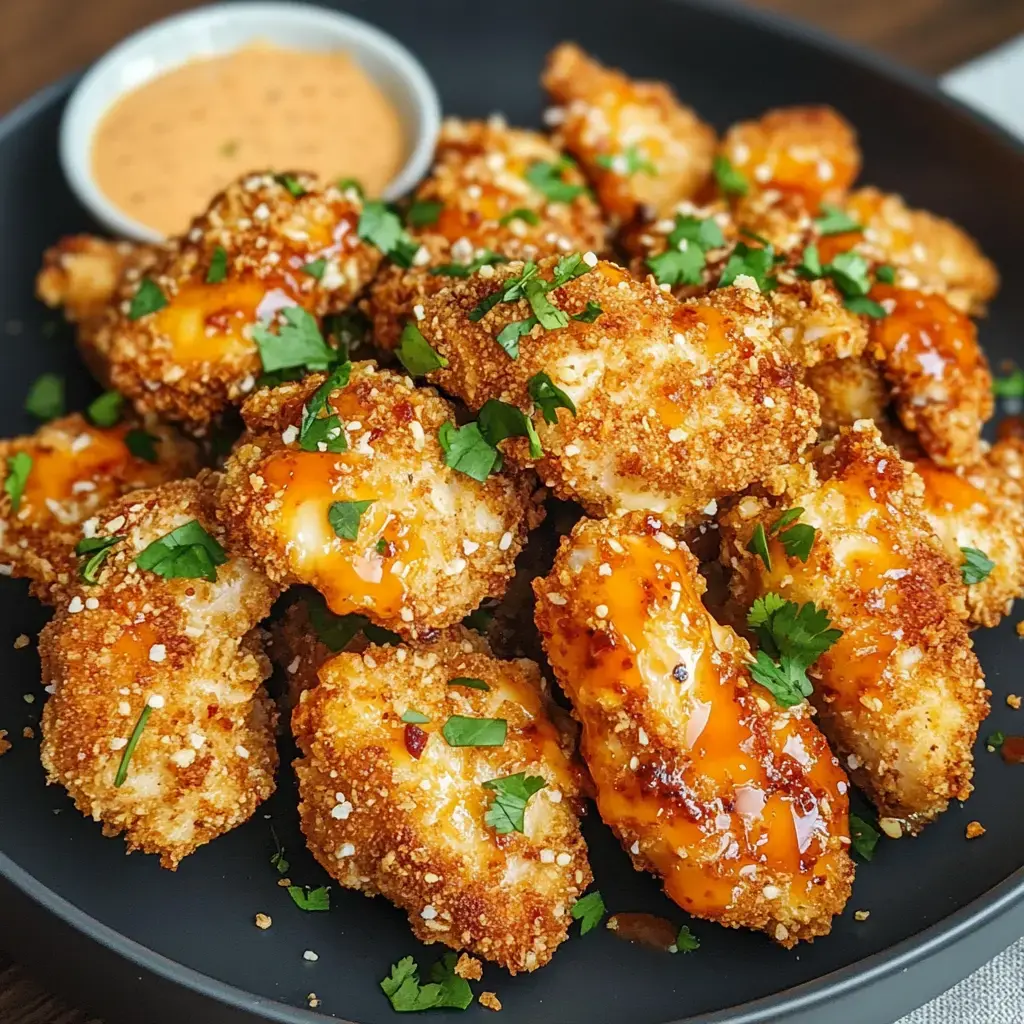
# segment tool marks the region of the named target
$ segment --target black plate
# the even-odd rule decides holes
[[[46,617],[17,582],[1,585],[0,722],[16,743],[0,763],[0,939],[16,957],[38,964],[49,984],[63,985],[104,1014],[130,1021],[315,1021],[304,1001],[315,990],[326,1012],[367,1024],[395,1019],[377,984],[391,962],[411,953],[426,965],[442,950],[418,948],[398,910],[335,888],[330,914],[303,914],[276,885],[268,814],[288,848],[293,880],[317,885],[326,880],[298,839],[292,772],[283,769],[279,793],[250,823],[190,856],[175,875],[161,870],[151,856],[124,857],[123,846],[77,814],[61,790],[45,789],[35,743],[19,738],[23,725],[37,723],[43,694],[34,649],[12,650],[11,641],[21,631],[34,635]],[[538,125],[543,100],[536,79],[547,48],[573,37],[604,59],[640,75],[666,79],[717,128],[773,105],[807,102],[833,103],[859,128],[867,160],[863,178],[958,220],[979,238],[1008,281],[981,332],[994,363],[1019,355],[1015,332],[1024,321],[1024,251],[1009,225],[1024,223],[1024,160],[1016,143],[915,77],[785,23],[710,3],[517,0],[513,3],[368,0],[345,6],[392,32],[418,53],[438,84],[445,111],[475,117],[500,109],[513,124]],[[499,990],[505,1024],[644,1024],[835,1019],[883,1024],[950,985],[1024,931],[1024,769],[1008,768],[978,745],[977,791],[966,808],[955,806],[917,841],[883,842],[872,864],[860,867],[853,898],[829,937],[787,953],[761,937],[695,922],[699,953],[673,957],[622,944],[604,929],[563,945],[549,968],[514,979],[488,966],[486,987]],[[70,81],[39,94],[0,125],[0,343],[5,356],[0,387],[0,435],[32,429],[20,406],[28,383],[44,369],[69,374],[73,402],[83,403],[95,390],[71,348],[70,333],[32,299],[32,281],[41,251],[63,233],[90,226],[62,181],[56,158],[57,127]],[[594,815],[586,827],[597,881],[612,910],[647,910],[683,919],[650,878],[638,875]],[[983,730],[1022,731],[1003,699],[1020,684],[1018,638],[1011,621],[976,638],[993,693],[993,713]],[[973,818],[989,828],[983,839],[965,842],[964,827]],[[251,923],[258,910],[273,915],[274,927],[261,933]],[[467,1023],[492,1019],[476,1005],[458,1018]],[[856,924],[853,911],[870,908],[869,920]],[[307,948],[320,954],[317,964],[302,960]]]

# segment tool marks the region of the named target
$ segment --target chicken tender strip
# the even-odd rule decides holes
[[[201,434],[230,406],[239,403],[253,388],[263,363],[252,331],[258,325],[273,325],[288,307],[299,306],[317,317],[346,308],[376,272],[383,254],[357,234],[363,206],[355,189],[320,188],[310,175],[251,174],[230,185],[192,225],[179,245],[172,245],[146,276],[149,289],[157,288],[165,304],[133,320],[128,301],[121,302],[110,328],[110,378],[143,414],[152,412]]]
[[[452,282],[450,276],[430,271],[472,264],[474,260],[492,252],[510,259],[533,259],[547,254],[606,249],[607,229],[578,169],[568,163],[547,137],[536,132],[509,128],[499,119],[465,121],[449,118],[443,123],[432,173],[417,189],[416,204],[435,203],[441,207],[434,221],[409,230],[423,245],[428,258],[420,257],[411,269],[389,263],[376,278],[364,306],[373,323],[375,344],[384,349],[396,348],[404,321],[412,319],[415,307]],[[563,185],[543,190],[527,179],[545,168],[555,169]]]
[[[732,590],[740,620],[757,596],[771,592],[801,604],[809,601],[826,610],[842,637],[809,669],[820,726],[858,784],[882,814],[913,834],[943,811],[951,799],[965,800],[971,792],[972,744],[988,706],[984,679],[967,631],[964,584],[923,513],[921,480],[869,422],[863,421],[813,451],[804,463],[776,471],[765,479],[766,496],[746,496],[722,520],[723,562],[733,569]],[[771,526],[789,508],[802,508],[799,522],[816,528],[807,561],[788,556]],[[771,570],[747,548],[758,523],[767,531]]]
[[[470,311],[524,270],[522,263],[498,268],[492,278],[477,276],[455,284],[428,302],[420,330],[448,365],[429,374],[429,379],[477,409],[493,397],[531,413],[546,454],[536,462],[542,480],[560,497],[578,500],[591,515],[602,516],[629,509],[651,509],[676,522],[758,478],[768,466],[800,450],[817,429],[816,402],[772,337],[772,310],[754,288],[722,288],[702,300],[679,304],[650,281],[637,282],[615,264],[594,261],[593,270],[548,293],[553,303],[571,316],[586,312],[588,302],[600,305],[600,315],[591,322],[570,319],[565,328],[545,331],[538,325],[520,339],[518,359],[508,356],[495,337],[508,323],[530,317],[528,301],[500,302],[474,323]],[[547,424],[533,405],[528,382],[543,372],[574,402],[578,414],[556,409],[557,423]],[[503,443],[504,454],[517,466],[533,465],[527,441],[519,438]],[[551,257],[539,263],[539,278],[551,282],[557,266]]]
[[[77,412],[45,424],[33,434],[0,442],[0,560],[0,573],[30,579],[35,596],[51,604],[50,588],[78,582],[77,559],[72,549],[81,537],[81,524],[115,498],[142,487],[150,487],[195,473],[199,466],[196,446],[167,428],[151,422],[144,428],[129,421],[107,429],[95,426]],[[11,489],[19,494],[15,502]]]
[[[549,717],[550,701],[537,665],[527,660],[500,661],[490,655],[483,639],[459,628],[426,645],[368,648],[362,653],[338,653],[320,668],[318,684],[302,694],[292,728],[302,756],[293,763],[299,780],[301,826],[313,855],[342,886],[385,897],[407,913],[413,934],[424,943],[440,942],[494,961],[514,973],[543,967],[567,936],[571,907],[592,879],[578,818],[582,810],[579,774],[571,760],[575,737]],[[522,831],[495,828],[501,797],[488,783],[521,774],[544,784],[526,803]],[[488,737],[498,745],[456,745],[460,718],[504,721],[505,734]],[[451,684],[459,678],[482,681],[486,690]]]
[[[719,151],[744,178],[749,192],[775,191],[797,195],[812,210],[817,210],[822,202],[835,202],[843,197],[859,173],[861,156],[854,129],[838,112],[826,106],[794,106],[769,111],[759,119],[735,124],[724,136]]]
[[[485,598],[502,595],[529,529],[543,520],[542,506],[533,500],[534,481],[531,474],[494,475],[483,484],[447,466],[438,438],[439,427],[455,418],[453,407],[430,389],[415,389],[407,378],[365,362],[353,364],[349,383],[330,392],[328,411],[337,418],[348,444],[344,451],[303,450],[299,429],[306,406],[326,379],[321,373],[276,389],[257,392],[242,407],[249,433],[228,460],[217,498],[219,515],[234,545],[283,586],[306,582],[320,591],[335,614],[359,612],[383,627],[411,636],[457,623]],[[359,514],[355,540],[338,533],[331,525],[337,506],[368,501]]]
[[[979,316],[999,287],[999,276],[994,264],[984,256],[975,240],[952,222],[926,211],[908,208],[900,196],[868,187],[851,192],[840,206],[864,228],[863,232],[828,236],[820,242],[822,261],[828,261],[837,252],[853,249],[874,263],[891,265],[897,270],[896,283],[907,288],[941,292],[956,309]]]
[[[717,140],[715,131],[680,101],[665,83],[633,80],[620,71],[604,67],[573,43],[563,43],[550,52],[541,82],[556,106],[547,117],[555,126],[555,142],[580,160],[594,185],[602,208],[614,224],[628,223],[642,210],[665,213],[681,200],[693,197],[709,178]]]
[[[205,499],[212,479],[175,481],[119,498],[87,524],[86,535],[118,538],[101,566],[96,585],[80,584],[39,635],[43,678],[54,693],[43,709],[41,758],[50,782],[64,786],[81,812],[102,823],[105,835],[124,833],[128,848],[156,854],[169,870],[200,846],[244,822],[273,790],[277,756],[274,740],[275,708],[261,685],[271,669],[254,626],[269,613],[277,589],[244,558],[231,558],[215,568],[216,579],[162,577],[134,562],[149,545],[193,520],[216,539],[220,534]]]
[[[537,621],[554,673],[569,696],[582,727],[581,749],[596,787],[599,812],[631,856],[635,868],[660,876],[668,896],[690,913],[725,925],[763,930],[786,948],[826,933],[849,897],[853,874],[849,851],[847,780],[804,704],[784,711],[767,690],[754,683],[746,666],[751,654],[744,639],[716,622],[701,604],[704,583],[692,554],[665,532],[661,519],[649,513],[634,513],[616,520],[582,521],[564,541],[550,576],[536,581]]]

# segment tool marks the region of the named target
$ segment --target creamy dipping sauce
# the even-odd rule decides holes
[[[117,101],[101,120],[94,137],[91,157],[94,177],[105,195],[126,214],[165,234],[180,233],[232,179],[252,170],[311,171],[326,181],[355,178],[371,197],[378,195],[399,170],[407,154],[400,118],[390,102],[354,59],[344,52],[297,51],[258,43],[215,58],[193,60],[140,86]]]

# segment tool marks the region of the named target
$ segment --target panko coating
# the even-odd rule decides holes
[[[495,303],[485,315],[472,320],[474,307],[506,289],[532,265],[514,263],[457,283],[428,301],[419,329],[448,364],[427,377],[477,410],[490,398],[512,403],[531,416],[545,454],[534,460],[525,437],[503,443],[503,453],[517,466],[536,464],[542,480],[557,496],[578,500],[591,515],[601,516],[628,509],[650,509],[675,522],[758,479],[768,465],[793,458],[817,431],[816,401],[772,336],[773,319],[770,306],[754,287],[723,287],[700,299],[680,304],[650,281],[634,281],[623,269],[587,254],[580,265],[585,273],[545,294],[560,310],[574,318],[599,305],[599,315],[589,321],[570,318],[564,328],[545,330],[538,323],[521,339],[515,359],[495,339],[510,323],[531,316],[527,300]],[[556,409],[557,423],[547,424],[533,405],[529,382],[541,372],[568,395],[577,410]],[[540,261],[536,278],[551,285],[562,264],[550,258]]]
[[[323,410],[338,419],[336,429],[348,440],[343,450],[328,450],[326,441],[304,451],[300,428],[305,410],[327,378],[322,374],[253,395],[242,408],[248,431],[228,461],[218,495],[218,513],[234,545],[283,585],[309,583],[320,591],[335,614],[359,612],[381,626],[411,636],[457,623],[486,597],[501,597],[529,530],[544,518],[531,474],[495,474],[482,483],[446,465],[438,434],[440,426],[455,419],[453,407],[430,389],[416,389],[407,378],[364,361],[352,365],[350,383],[332,389]],[[352,539],[331,524],[343,505],[356,517]]]
[[[953,469],[940,467],[931,460],[921,457],[914,459],[914,466],[924,483],[924,512],[949,557],[958,568],[965,562],[964,549],[979,551],[995,564],[985,578],[968,584],[966,597],[971,624],[981,626],[994,627],[1010,610],[1013,600],[1024,595],[1024,446],[1017,440],[998,441],[975,465]]]
[[[745,180],[748,191],[776,191],[795,195],[804,201],[811,210],[816,210],[822,202],[834,202],[842,197],[856,178],[861,166],[861,156],[854,128],[836,111],[826,106],[794,106],[769,111],[758,119],[739,123],[731,127],[723,138],[719,152]]]
[[[183,424],[199,435],[252,390],[263,365],[253,328],[281,327],[282,319],[296,305],[315,317],[346,308],[376,272],[383,254],[357,234],[363,206],[357,191],[331,185],[321,188],[310,175],[250,174],[228,186],[194,222],[179,244],[170,246],[142,280],[132,301],[122,300],[110,329],[110,378],[115,388],[125,394],[139,411]],[[144,297],[148,312],[132,314],[132,305]]]
[[[718,624],[700,602],[705,586],[694,557],[668,534],[659,518],[646,512],[604,521],[582,520],[563,543],[550,577],[536,581],[537,619],[549,660],[582,725],[581,750],[595,784],[599,812],[630,854],[635,868],[661,877],[667,895],[689,913],[728,926],[762,930],[786,948],[829,932],[832,918],[846,905],[852,881],[846,777],[815,725],[806,702],[786,710],[748,673],[749,647],[732,629]]]
[[[892,266],[896,271],[896,283],[907,288],[941,292],[955,308],[976,315],[981,314],[999,287],[999,276],[994,264],[984,256],[976,242],[954,223],[929,212],[907,207],[900,196],[868,187],[851,192],[840,205],[864,230],[829,236],[820,242],[822,260],[827,261],[837,252],[853,249],[874,263]]]
[[[614,224],[629,223],[640,211],[667,212],[680,200],[692,198],[709,179],[717,140],[714,130],[680,102],[666,83],[633,80],[620,71],[604,67],[573,43],[562,43],[549,54],[541,82],[555,105],[547,116],[555,128],[555,142],[580,160],[596,191],[601,207]]]
[[[869,354],[856,358],[844,358],[823,363],[808,370],[804,382],[815,391],[819,402],[822,439],[836,435],[843,426],[850,426],[860,420],[871,420],[881,427],[886,420],[890,399],[890,390],[879,365]]]
[[[513,259],[534,259],[543,255],[584,250],[605,251],[607,230],[578,170],[568,163],[547,137],[535,132],[507,127],[502,120],[466,121],[448,118],[443,123],[432,173],[417,189],[413,211],[437,203],[436,219],[409,230],[421,244],[423,254],[407,269],[393,263],[382,268],[363,304],[372,321],[375,344],[384,349],[396,348],[404,321],[412,318],[414,308],[452,282],[450,276],[432,272],[453,265],[466,266],[490,253]],[[528,180],[546,182],[542,169],[551,177],[543,189]]]
[[[888,315],[871,321],[869,351],[878,360],[889,383],[896,412],[904,427],[915,435],[932,460],[943,466],[970,465],[981,459],[981,429],[993,413],[992,377],[986,358],[979,345],[976,325],[942,296],[878,283],[871,289],[871,297],[881,304]]]
[[[811,602],[825,611],[843,636],[809,668],[818,723],[855,781],[885,817],[912,834],[941,813],[952,799],[965,800],[971,792],[972,746],[988,707],[984,678],[967,631],[964,584],[923,513],[921,480],[871,423],[863,420],[812,451],[801,463],[767,475],[762,496],[745,496],[722,518],[723,562],[734,571],[731,584],[737,619],[742,620],[757,597],[771,592],[801,604]],[[814,527],[813,543],[805,561],[787,554],[773,526],[785,510],[801,508],[798,523]],[[765,530],[771,569],[748,547],[758,524]]]
[[[72,550],[81,536],[81,524],[114,499],[139,488],[150,487],[196,473],[199,455],[194,444],[176,435],[171,429],[152,423],[144,428],[128,421],[109,428],[97,427],[77,412],[45,424],[31,435],[0,441],[0,563],[0,573],[31,579],[36,596],[48,602],[50,586],[67,584],[70,575],[77,581],[77,560]],[[12,489],[19,494],[15,502]]]
[[[514,974],[543,967],[567,936],[571,907],[593,879],[577,817],[582,811],[579,770],[572,761],[575,736],[548,713],[552,706],[537,665],[527,660],[501,661],[491,656],[483,638],[459,627],[426,644],[379,647],[334,656],[320,668],[318,685],[303,692],[291,723],[302,756],[293,763],[299,782],[301,826],[313,855],[342,886],[385,897],[407,913],[414,935],[424,943],[440,942],[496,962]],[[528,798],[520,831],[511,816],[502,820],[502,788],[491,783],[521,774],[541,788]],[[473,745],[470,730],[488,730],[476,738],[494,745]],[[458,679],[484,684],[485,689],[453,684]]]
[[[86,536],[115,539],[97,573],[95,586],[82,581],[40,634],[41,676],[53,693],[43,709],[41,758],[50,782],[64,786],[81,812],[102,823],[105,835],[124,833],[129,848],[159,855],[162,866],[172,869],[193,850],[245,821],[273,790],[278,759],[274,741],[275,710],[261,683],[271,672],[255,625],[267,615],[278,590],[244,558],[205,559],[216,580],[195,576],[169,578],[137,563],[149,546],[182,527],[195,522],[215,541],[221,535],[206,501],[211,479],[175,481],[119,498],[86,525]],[[196,552],[177,548],[182,559]]]

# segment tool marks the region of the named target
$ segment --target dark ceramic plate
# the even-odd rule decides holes
[[[299,841],[292,772],[282,769],[279,793],[250,823],[188,857],[175,875],[161,870],[153,857],[124,856],[123,846],[77,814],[61,791],[45,788],[35,742],[21,739],[22,727],[37,724],[43,693],[34,649],[12,650],[17,633],[35,634],[46,616],[17,582],[0,585],[0,724],[14,736],[14,749],[0,760],[0,941],[17,958],[36,964],[46,981],[113,1019],[139,1021],[314,1021],[305,996],[316,991],[323,1011],[362,1024],[394,1020],[376,981],[404,954],[429,964],[439,951],[418,949],[400,913],[385,903],[335,889],[330,914],[303,914],[275,884],[269,816],[288,849],[293,880],[315,884],[327,881]],[[513,124],[538,125],[543,101],[537,82],[544,53],[561,39],[575,38],[601,58],[639,75],[664,79],[719,128],[776,104],[833,103],[858,127],[866,156],[864,179],[958,220],[980,239],[1008,282],[981,331],[993,363],[1019,355],[1018,332],[1024,321],[1024,250],[1008,225],[1024,223],[1024,158],[1010,138],[938,94],[933,85],[791,26],[711,2],[540,0],[493,3],[447,0],[354,0],[347,7],[395,34],[419,55],[438,84],[445,110],[472,117],[501,110]],[[954,806],[919,839],[882,843],[872,864],[860,866],[852,900],[829,937],[787,953],[759,936],[695,922],[699,953],[674,957],[621,943],[604,929],[566,942],[547,969],[514,979],[488,966],[487,985],[501,994],[504,1024],[637,1024],[836,1020],[884,1024],[947,987],[1024,931],[1024,769],[1008,767],[978,744],[977,790],[967,807]],[[28,384],[44,369],[67,373],[77,407],[95,392],[69,336],[32,297],[32,280],[42,250],[61,234],[91,226],[62,181],[56,154],[57,125],[71,83],[64,81],[34,98],[0,125],[0,436],[32,429],[20,407]],[[612,910],[646,910],[682,920],[651,878],[639,875],[593,815],[586,828],[597,881]],[[1011,622],[976,639],[994,696],[992,716],[983,730],[1022,731],[1003,699],[1020,688],[1019,640]],[[984,838],[967,843],[963,828],[973,818],[989,829]],[[275,925],[264,933],[251,924],[256,911],[271,913]],[[460,1021],[489,1021],[488,1011],[474,1005]],[[862,907],[872,912],[861,924],[852,915]],[[302,959],[307,948],[320,954],[316,964]]]

